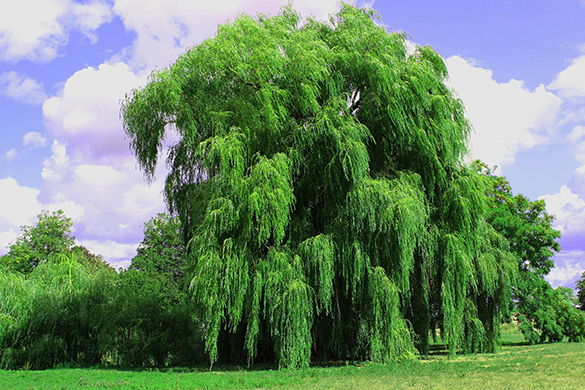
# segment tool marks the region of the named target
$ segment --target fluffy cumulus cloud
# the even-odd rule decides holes
[[[159,180],[150,185],[145,182],[142,174],[137,168],[133,157],[128,150],[127,142],[124,143],[127,151],[126,155],[97,160],[90,155],[80,153],[70,154],[68,145],[55,141],[52,147],[52,156],[45,161],[42,173],[44,184],[38,197],[40,202],[63,209],[68,216],[74,218],[75,234],[79,242],[95,253],[101,254],[116,267],[129,265],[127,263],[135,254],[134,250],[142,238],[142,224],[158,212],[165,211],[162,196],[164,180]],[[157,177],[161,178],[165,177],[164,164],[160,164]]]
[[[27,132],[23,137],[23,145],[35,148],[41,148],[45,146],[47,141],[47,140],[41,133],[37,132]]]
[[[0,202],[0,233],[10,231],[18,231],[20,226],[32,223],[37,215],[42,211],[42,207],[37,198],[39,194],[39,190],[20,185],[15,179],[12,178],[0,179],[0,194],[2,194],[2,202]],[[0,242],[0,248],[4,248],[7,242]]]
[[[14,242],[21,231],[21,227],[25,225],[31,225],[35,223],[39,214],[44,210],[51,211],[62,210],[74,221],[78,221],[84,212],[83,206],[71,200],[60,197],[54,197],[53,202],[43,204],[39,199],[40,191],[36,189],[20,185],[15,179],[12,178],[0,179],[0,192],[3,200],[0,204],[0,254],[6,253],[8,245]]]
[[[58,95],[47,100],[43,105],[43,112],[47,128],[55,138],[52,148],[52,155],[43,162],[42,174],[44,185],[39,196],[42,202],[67,206],[78,216],[75,225],[77,240],[91,251],[102,255],[117,267],[126,266],[135,253],[135,249],[142,237],[141,225],[156,213],[164,210],[164,203],[161,196],[163,180],[159,180],[151,186],[144,181],[142,173],[138,169],[124,134],[119,116],[120,102],[127,92],[146,83],[146,77],[137,75],[124,63],[103,64],[96,68],[88,67],[77,72],[68,79]],[[165,178],[164,164],[160,164],[158,177]]]
[[[556,216],[555,227],[564,235],[571,235],[578,234],[585,229],[585,202],[578,191],[573,192],[573,190],[564,184],[556,194],[548,194],[540,197],[540,199],[544,199],[546,203],[548,211]]]
[[[0,254],[6,253],[7,246],[15,241],[20,231],[20,227],[24,225],[30,225],[34,223],[38,214],[44,209],[51,209],[49,205],[45,207],[39,202],[38,198],[40,191],[36,189],[20,185],[15,179],[10,177],[0,180],[0,193],[2,197],[2,202],[0,202]]]
[[[33,105],[39,105],[43,103],[47,96],[42,85],[35,80],[24,76],[15,71],[6,72],[0,73],[0,95],[10,98],[22,103]]]
[[[570,65],[556,76],[555,80],[547,86],[550,90],[556,91],[561,97],[570,99],[579,98],[585,98],[585,55],[580,56],[580,57],[573,59]]]
[[[13,61],[24,59],[35,61],[48,61],[58,56],[60,48],[67,44],[69,31],[73,29],[77,29],[91,40],[95,40],[95,30],[102,24],[111,20],[112,13],[106,1],[92,0],[81,3],[71,0],[20,0],[11,2],[9,6],[5,6],[0,13],[0,59]]]
[[[446,59],[450,77],[450,86],[455,89],[466,107],[466,116],[475,128],[470,141],[473,159],[478,158],[489,164],[504,167],[513,163],[516,155],[519,151],[533,147],[548,140],[555,127],[562,104],[561,99],[541,85],[532,91],[525,87],[524,82],[513,79],[506,83],[498,83],[492,77],[492,71],[474,66],[473,61],[468,61],[456,55]]]
[[[128,144],[125,140],[119,116],[120,102],[131,89],[145,84],[147,78],[138,76],[132,72],[126,64],[122,63],[111,64],[103,64],[96,68],[89,67],[77,72],[67,80],[60,94],[45,101],[43,105],[43,112],[48,129],[52,132],[56,139],[67,142],[72,152],[91,156],[96,159],[112,156],[128,154]]]
[[[575,288],[576,281],[578,280],[585,269],[581,260],[581,259],[585,258],[585,251],[581,250],[574,251],[563,251],[563,254],[555,256],[555,266],[546,277],[546,280],[555,288],[562,285],[566,287]]]
[[[560,122],[564,129],[569,129],[563,138],[573,158],[582,165],[576,169],[570,179],[555,194],[549,194],[539,197],[545,200],[548,211],[556,216],[554,227],[561,231],[561,244],[562,252],[555,257],[555,268],[547,278],[553,286],[560,285],[575,288],[575,281],[585,269],[585,216],[585,108],[583,104],[585,96],[585,54],[571,61],[569,65],[555,77],[554,81],[546,87],[554,91],[564,99],[563,120]]]
[[[166,67],[188,48],[216,34],[218,24],[224,23],[229,19],[233,20],[238,14],[245,13],[253,15],[260,13],[276,15],[284,5],[288,4],[290,0],[278,0],[269,2],[262,0],[224,0],[210,1],[174,0],[157,0],[146,2],[138,0],[116,0],[114,7],[115,13],[121,17],[127,29],[136,32],[137,36],[133,46],[127,54],[134,67],[152,69],[156,66],[161,67]],[[296,0],[293,7],[303,15],[311,15],[319,19],[326,19],[328,15],[338,10],[339,0]]]

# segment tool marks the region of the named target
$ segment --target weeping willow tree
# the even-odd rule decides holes
[[[463,105],[444,84],[448,72],[442,58],[429,47],[417,47],[413,54],[408,51],[403,33],[388,33],[374,22],[375,13],[345,5],[326,23],[301,18],[289,7],[275,17],[241,15],[233,23],[220,26],[216,36],[190,49],[167,69],[153,72],[146,87],[132,91],[122,104],[121,115],[135,156],[147,179],[152,180],[167,134],[173,130],[180,140],[169,149],[165,195],[170,211],[179,217],[188,246],[192,272],[192,291],[203,312],[206,347],[212,363],[227,352],[219,345],[227,336],[230,351],[246,350],[249,364],[259,358],[277,360],[282,367],[303,367],[313,359],[369,359],[382,362],[428,353],[429,337],[438,333],[447,340],[450,352],[493,350],[498,342],[498,322],[508,298],[515,267],[504,240],[484,219],[484,189],[481,179],[463,164],[470,127],[463,114]]]

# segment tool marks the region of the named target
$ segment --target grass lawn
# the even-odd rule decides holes
[[[384,365],[366,364],[331,367],[315,367],[303,370],[246,370],[233,367],[211,371],[204,369],[180,369],[161,371],[130,371],[103,369],[59,369],[43,371],[0,371],[0,390],[10,390],[45,389],[49,390],[78,389],[245,389],[420,389],[585,389],[585,343],[560,343],[530,346],[522,345],[523,339],[519,333],[505,328],[503,332],[503,346],[500,353],[464,356],[449,359],[439,351],[428,358],[417,361]]]

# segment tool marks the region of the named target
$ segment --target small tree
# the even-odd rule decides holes
[[[9,253],[2,258],[5,267],[24,273],[30,273],[42,261],[47,260],[58,255],[67,253],[71,248],[74,243],[74,239],[71,235],[72,222],[70,218],[66,217],[62,209],[54,212],[45,211],[38,215],[38,222],[33,226],[22,226],[22,234],[17,238],[16,242],[9,246]]]

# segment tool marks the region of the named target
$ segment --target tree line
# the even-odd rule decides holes
[[[74,245],[74,239],[71,235],[71,220],[60,211],[40,214],[36,226],[24,226],[22,234],[0,261],[0,367],[11,369],[28,368],[41,369],[59,366],[85,366],[108,365],[127,367],[177,366],[200,364],[205,361],[201,339],[201,324],[189,303],[186,282],[182,275],[184,257],[176,220],[161,213],[145,224],[145,236],[129,269],[117,272],[99,256],[92,254],[82,246]]]
[[[145,225],[145,238],[129,269],[117,274],[82,248],[73,247],[68,228],[62,229],[63,246],[44,244],[38,249],[25,247],[36,242],[28,227],[3,259],[3,277],[15,286],[2,291],[7,294],[30,282],[55,306],[49,315],[34,299],[14,293],[3,309],[0,342],[3,366],[107,363],[134,366],[192,364],[206,358],[209,362],[274,362],[283,367],[305,367],[312,361],[343,360],[395,361],[428,354],[431,339],[443,338],[450,354],[495,351],[499,346],[501,322],[516,319],[528,342],[579,341],[585,334],[585,318],[569,289],[554,289],[543,279],[553,266],[552,255],[559,250],[559,232],[552,228],[553,217],[546,212],[544,202],[513,195],[509,183],[480,162],[465,164],[470,127],[462,103],[446,85],[447,69],[441,57],[428,46],[408,52],[404,34],[389,33],[375,22],[375,12],[345,5],[326,23],[304,19],[287,6],[275,17],[243,15],[218,29],[217,35],[190,49],[168,68],[153,72],[146,87],[131,91],[122,103],[121,114],[131,147],[147,179],[152,181],[168,131],[179,134],[167,157],[168,174],[164,193],[170,215],[159,215]],[[44,344],[60,352],[42,364],[31,358],[33,351],[45,351]],[[79,324],[79,332],[53,338],[67,324]],[[62,214],[43,214],[39,221],[52,218],[70,223]],[[46,321],[44,327],[31,327],[27,321]]]

